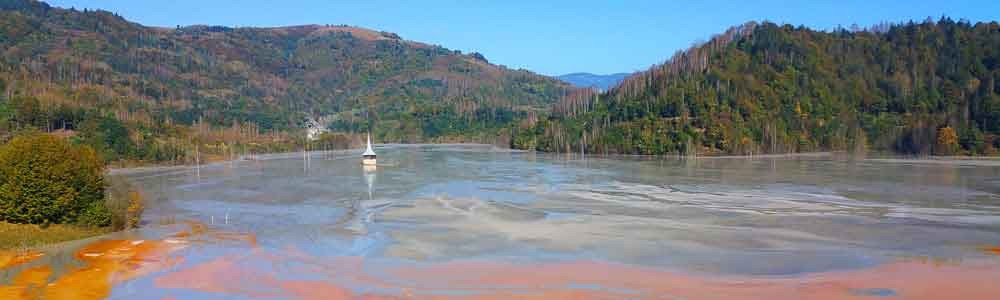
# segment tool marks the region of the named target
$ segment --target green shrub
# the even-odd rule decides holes
[[[104,188],[103,165],[92,148],[85,146],[75,146],[57,137],[40,133],[30,133],[14,138],[0,148],[0,220],[12,223],[29,223],[33,224],[54,223],[75,223],[85,210],[100,210],[94,207],[94,203],[103,204],[104,196]]]
[[[126,228],[135,228],[139,226],[141,222],[141,216],[145,209],[144,198],[139,192],[135,191],[129,191],[128,202],[129,204],[126,210]]]
[[[83,143],[95,149],[105,161],[113,161],[133,157],[134,152],[137,150],[137,146],[129,137],[129,131],[121,121],[109,116],[103,116],[86,120],[80,125],[80,136]]]
[[[133,184],[124,178],[116,176],[109,176],[105,179],[107,184],[106,193],[107,197],[104,205],[110,213],[110,225],[112,229],[116,230],[136,228],[141,224],[141,217],[145,207],[144,197]]]
[[[98,201],[93,203],[82,211],[77,221],[79,225],[94,227],[105,227],[112,224],[112,212],[106,207],[102,201]]]

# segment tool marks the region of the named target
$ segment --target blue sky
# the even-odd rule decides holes
[[[197,24],[236,26],[275,26],[309,24],[346,24],[394,32],[406,39],[441,45],[448,48],[483,53],[491,62],[551,75],[575,72],[611,73],[643,70],[700,40],[705,40],[731,26],[753,20],[766,20],[825,29],[854,24],[869,25],[884,21],[922,20],[929,16],[980,21],[1000,20],[1000,1],[882,1],[878,0],[806,1],[589,1],[455,0],[451,1],[321,0],[290,0],[276,1],[254,0],[231,1],[191,0],[159,1],[113,0],[52,0],[46,2],[59,7],[98,8],[115,12],[131,20],[147,25],[170,27]]]

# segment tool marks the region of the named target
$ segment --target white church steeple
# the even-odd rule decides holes
[[[371,141],[370,132],[367,136],[367,140],[366,149],[362,156],[362,165],[376,165],[376,154],[373,150]]]

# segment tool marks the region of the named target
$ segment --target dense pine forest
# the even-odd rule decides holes
[[[625,80],[622,84],[601,95],[591,91],[574,91],[555,105],[549,118],[525,121],[516,130],[512,147],[545,151],[645,154],[735,154],[780,153],[835,150],[896,152],[905,154],[970,155],[996,154],[1000,144],[1000,26],[996,22],[975,24],[945,18],[918,23],[884,24],[865,29],[856,28],[821,31],[787,25],[749,23],[732,29],[686,51],[674,55],[669,61]]]
[[[509,144],[506,138],[513,120],[534,117],[573,88],[567,84],[523,70],[514,70],[491,64],[480,53],[465,54],[438,46],[405,40],[395,34],[342,25],[314,25],[274,28],[235,28],[216,26],[161,28],[138,25],[109,12],[55,8],[35,0],[0,0],[0,141],[7,140],[17,132],[27,130],[52,132],[93,147],[108,161],[126,160],[192,162],[200,152],[224,156],[251,151],[286,151],[305,147],[305,126],[314,124],[330,131],[311,147],[345,147],[358,143],[362,132],[373,130],[379,142],[491,142]]]

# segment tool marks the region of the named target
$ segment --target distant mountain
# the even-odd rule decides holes
[[[111,12],[57,8],[34,0],[0,0],[0,95],[0,140],[10,128],[66,129],[80,132],[95,117],[107,121],[91,128],[123,128],[118,136],[133,137],[123,145],[167,145],[166,134],[186,144],[193,129],[203,135],[226,128],[244,136],[298,136],[308,119],[318,120],[334,132],[357,133],[372,130],[379,142],[488,141],[514,120],[547,110],[548,106],[574,88],[566,83],[524,70],[515,70],[489,63],[484,56],[404,39],[393,33],[350,26],[309,25],[269,28],[209,26],[204,25],[170,28],[151,27],[131,22]],[[115,149],[119,157],[157,157],[153,149],[129,149],[125,146]],[[108,135],[84,132],[83,137]]]
[[[578,73],[572,73],[559,76],[557,78],[574,86],[584,88],[595,87],[601,90],[607,90],[612,87],[617,85],[632,73],[618,73],[605,75],[601,75],[589,73],[580,72]]]

